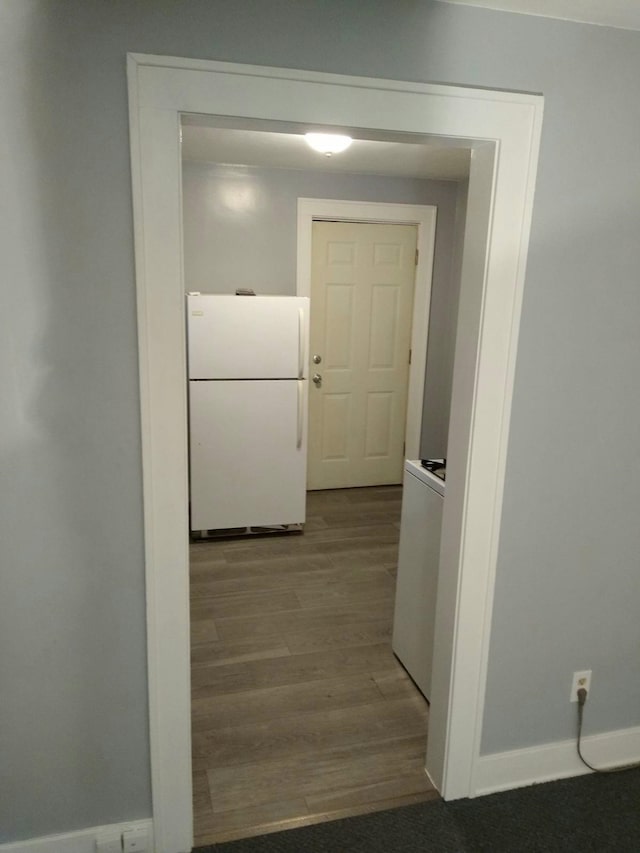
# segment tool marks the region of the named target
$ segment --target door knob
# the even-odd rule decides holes
[[[322,377],[319,373],[315,373],[312,378],[312,381],[318,386],[320,386],[322,381]]]
[[[322,358],[319,354],[315,354],[312,359],[315,365],[321,363],[322,359]]]

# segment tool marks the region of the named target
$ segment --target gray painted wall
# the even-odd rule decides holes
[[[640,169],[637,147],[640,128],[640,33],[415,0],[348,2],[341,0],[193,0],[183,3],[119,0],[5,0],[0,6],[1,99],[3,216],[0,330],[2,488],[0,492],[2,615],[0,620],[1,752],[0,838],[7,840],[150,815],[146,705],[141,490],[133,260],[125,63],[127,50],[423,81],[436,81],[543,92],[547,101],[520,338],[494,613],[483,743],[485,753],[573,737],[575,707],[566,700],[572,670],[591,667],[595,675],[585,723],[590,733],[640,724],[640,658],[638,654],[640,457],[638,384],[640,293]]]
[[[438,287],[432,291],[430,309],[421,439],[420,458],[447,458],[447,451],[457,325],[468,189],[468,180],[457,184],[455,220],[453,227],[453,245],[450,255],[451,265],[448,288]]]
[[[254,287],[258,293],[296,294],[297,201],[298,197],[342,199],[436,205],[438,209],[433,271],[427,369],[425,385],[422,444],[424,455],[445,456],[449,413],[455,337],[455,321],[460,279],[461,241],[464,219],[460,220],[459,186],[455,182],[417,180],[358,174],[336,174],[297,170],[273,169],[185,161],[183,165],[183,185],[185,284],[188,291],[234,293],[237,287]]]

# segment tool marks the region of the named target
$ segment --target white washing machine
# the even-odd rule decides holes
[[[445,487],[444,480],[424,468],[420,461],[407,460],[405,464],[396,593],[392,643],[394,652],[426,698],[430,698],[436,599],[440,549],[440,540]]]

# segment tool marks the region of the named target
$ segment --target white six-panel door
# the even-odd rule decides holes
[[[310,377],[322,377],[309,383],[309,445],[307,486],[310,490],[402,483],[417,233],[417,226],[342,222],[314,222],[312,242],[310,358],[319,357],[321,361],[309,363]]]

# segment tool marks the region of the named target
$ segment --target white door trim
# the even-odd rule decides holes
[[[542,118],[541,96],[167,57],[128,55],[132,179],[138,318],[144,505],[151,774],[156,853],[182,853],[192,848],[190,749],[186,375],[181,210],[180,113],[185,112],[276,120],[311,127],[367,129],[372,139],[378,131],[438,136],[445,143],[467,141],[473,147],[468,206],[486,213],[476,222],[468,217],[463,261],[460,322],[471,329],[462,346],[456,346],[452,414],[449,454],[458,460],[448,479],[443,522],[442,560],[447,574],[438,591],[434,665],[427,771],[447,800],[472,795],[479,756],[487,660],[517,340]]]
[[[311,297],[311,266],[312,224],[314,220],[325,220],[412,225],[417,225],[417,246],[419,253],[419,262],[416,267],[415,276],[411,339],[412,356],[409,371],[405,436],[405,457],[413,459],[419,458],[420,434],[424,392],[430,303],[437,211],[435,206],[325,199],[299,198],[297,220],[297,295]]]

